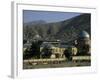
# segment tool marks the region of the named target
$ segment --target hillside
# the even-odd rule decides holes
[[[70,19],[58,22],[50,23],[46,23],[45,21],[40,22],[40,21],[35,24],[31,22],[31,24],[29,23],[24,24],[23,27],[23,35],[24,39],[28,40],[29,39],[33,39],[33,37],[37,34],[38,34],[43,38],[41,39],[48,40],[54,40],[58,39],[62,41],[71,41],[77,38],[77,35],[83,30],[87,31],[90,35],[91,33],[90,34],[91,30],[90,32],[91,28],[90,30],[91,23],[90,25],[91,21],[90,22],[91,18],[91,15],[89,14],[84,14],[77,16]],[[43,24],[41,23],[43,22]]]

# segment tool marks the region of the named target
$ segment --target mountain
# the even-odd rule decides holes
[[[47,22],[43,20],[35,20],[37,21],[33,21],[25,23],[24,22],[24,26],[28,26],[27,25],[29,26],[34,25],[46,24]]]
[[[33,37],[37,34],[38,34],[43,38],[41,39],[48,40],[56,40],[58,39],[62,41],[68,41],[66,42],[70,41],[75,40],[80,32],[84,30],[88,32],[90,35],[91,33],[91,15],[89,14],[84,14],[77,16],[70,19],[58,22],[50,23],[46,23],[45,21],[42,23],[41,24],[42,20],[41,22],[37,24],[35,23],[36,24],[30,23],[24,24],[23,30],[24,32],[24,39],[33,39]]]

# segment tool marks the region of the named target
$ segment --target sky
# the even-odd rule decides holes
[[[83,13],[81,13],[67,12],[56,12],[52,11],[54,12],[50,11],[39,11],[27,10],[23,10],[23,22],[26,23],[34,21],[42,20],[48,22],[49,23],[53,22],[57,22],[61,21],[66,20],[79,15]]]

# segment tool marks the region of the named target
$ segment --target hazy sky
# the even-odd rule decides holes
[[[28,10],[24,10],[23,13],[23,19],[24,23],[25,23],[33,21],[43,20],[50,23],[51,22],[56,22],[64,20],[71,18],[75,16],[77,16],[83,13],[79,13],[67,12],[58,12],[44,11],[36,11]]]

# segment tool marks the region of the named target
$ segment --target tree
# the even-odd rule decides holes
[[[45,45],[43,49],[42,50],[42,54],[41,52],[42,58],[50,58],[52,54],[52,50],[49,45]]]
[[[66,49],[65,48],[64,54],[67,59],[70,60],[72,59],[71,47],[70,47]]]
[[[40,50],[40,46],[42,43],[42,41],[38,40],[40,41],[37,40],[35,41],[34,42],[33,40],[32,45],[30,49],[30,52],[34,58],[40,58],[40,53],[41,55]]]

